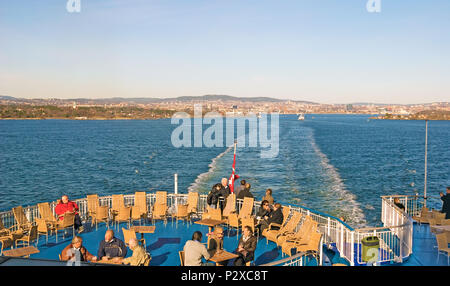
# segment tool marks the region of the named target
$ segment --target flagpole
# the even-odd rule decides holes
[[[424,175],[424,207],[426,207],[427,203],[427,149],[428,125],[428,120],[425,120],[426,124],[425,142],[425,158]]]

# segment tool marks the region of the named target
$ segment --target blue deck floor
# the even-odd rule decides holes
[[[156,221],[156,230],[154,234],[145,234],[146,246],[147,251],[151,253],[152,257],[150,265],[157,266],[178,266],[180,263],[178,251],[182,250],[185,242],[191,238],[193,232],[199,230],[204,234],[203,242],[206,242],[208,229],[209,227],[195,224],[189,224],[179,221],[177,225],[169,220],[166,225],[161,221]],[[44,236],[40,236],[38,247],[41,252],[37,254],[31,255],[31,258],[57,259],[63,248],[69,244],[72,238],[71,232],[63,239],[61,231],[58,237],[58,243],[55,242],[55,236],[49,236],[48,245]],[[260,238],[255,253],[254,265],[259,265],[275,261],[281,259],[281,252],[273,242],[266,243],[266,238]],[[98,225],[98,230],[95,229],[95,225],[91,228],[89,222],[85,226],[86,231],[80,234],[83,238],[83,244],[91,254],[96,255],[100,241],[104,238],[105,231],[107,230],[105,222]],[[230,230],[230,237],[225,227],[224,248],[226,250],[232,252],[237,248],[238,240],[236,234],[236,230]],[[128,228],[127,223],[121,223],[118,230],[110,224],[110,228],[114,230],[115,236],[123,240],[122,228]],[[127,256],[131,256],[131,251],[128,251]],[[136,235],[140,238],[140,233]],[[136,221],[135,225],[139,225]]]

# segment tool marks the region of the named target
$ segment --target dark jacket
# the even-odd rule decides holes
[[[97,256],[99,260],[104,256],[108,256],[112,258],[115,257],[125,257],[127,253],[127,249],[124,243],[124,242],[119,239],[114,237],[111,242],[107,242],[104,240],[101,241],[100,244]]]
[[[81,256],[80,259],[82,261],[92,261],[92,260],[94,256],[88,252],[86,248],[83,246],[81,246],[80,251]],[[73,248],[72,244],[70,244],[66,246],[61,253],[61,259],[62,261],[66,261],[70,259],[70,257],[74,255],[69,253],[69,250]]]
[[[441,199],[443,202],[442,210],[441,211],[442,213],[446,213],[446,215],[445,219],[450,219],[450,194],[447,194],[443,196],[442,195]]]
[[[268,220],[268,224],[273,223],[275,223],[281,225],[283,222],[283,216],[282,209],[281,207],[276,210],[270,213]],[[275,226],[271,228],[274,229],[279,229],[279,228]]]
[[[244,190],[240,191],[237,197],[237,199],[244,199],[244,197],[247,197],[254,198],[253,194],[248,190],[250,189],[245,188]]]
[[[236,196],[236,198],[238,197],[240,192],[245,189],[245,186],[244,185],[240,185],[236,187],[234,191],[234,192]]]
[[[243,237],[242,235],[240,239],[238,245],[242,245],[242,246],[244,249],[244,251],[240,252],[243,256],[245,259],[245,261],[250,261],[254,259],[254,253],[256,249],[257,243],[257,238],[253,235],[245,242],[243,241]]]
[[[229,186],[224,187],[223,184],[220,191],[220,196],[224,198],[225,200],[231,192],[230,193],[230,189]]]
[[[207,199],[207,204],[210,205],[217,205],[219,199],[220,193],[220,192],[216,190],[215,186],[214,185],[210,193],[208,194]]]
[[[267,211],[262,207],[261,206],[256,216],[260,216],[258,217],[264,218],[265,216],[269,216],[272,211],[273,210],[269,208],[269,210]]]

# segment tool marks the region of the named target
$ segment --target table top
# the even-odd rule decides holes
[[[438,229],[439,230],[447,231],[450,231],[450,225],[445,225],[437,226],[439,225],[435,225],[431,227]]]
[[[129,229],[139,233],[154,233],[156,228],[156,226],[133,226]]]
[[[237,258],[239,255],[232,253],[228,252],[224,250],[219,254],[213,254],[215,255],[208,260],[218,263],[219,262],[220,262],[228,260],[235,258]]]
[[[227,220],[221,220],[207,219],[203,219],[195,222],[197,224],[209,226],[213,226],[212,227],[223,223]]]
[[[93,263],[110,264],[117,265],[123,264],[120,262],[115,262],[111,259],[109,260],[103,260],[91,261]]]
[[[7,256],[16,257],[29,256],[27,255],[35,254],[40,252],[36,247],[32,246],[29,246],[25,247],[8,250],[4,250],[3,252],[3,255]]]

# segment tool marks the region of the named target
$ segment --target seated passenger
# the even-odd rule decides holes
[[[210,255],[207,250],[205,246],[201,242],[202,238],[202,234],[200,231],[196,231],[192,236],[192,240],[188,240],[185,245],[183,249],[185,258],[184,259],[184,266],[200,266],[211,265],[208,263],[202,263],[202,257],[206,260],[210,259]]]
[[[136,238],[131,238],[128,243],[129,247],[133,252],[132,256],[127,258],[121,259],[123,258],[120,258],[116,259],[124,264],[129,264],[132,266],[143,266],[146,261],[147,258],[151,260],[151,258],[150,254],[145,251],[144,247],[140,246]]]
[[[272,212],[262,220],[261,219],[260,228],[261,234],[264,230],[264,229],[268,228],[271,223],[275,223],[281,225],[283,222],[283,214],[281,208],[281,204],[277,203],[275,203],[273,212]],[[274,225],[273,229],[279,229],[279,227],[275,226]]]
[[[59,220],[62,220],[65,213],[75,213],[74,226],[76,231],[77,230],[79,234],[80,233],[84,230],[82,224],[81,219],[78,213],[79,208],[75,202],[69,200],[68,196],[64,195],[58,203],[55,208],[55,212],[58,216]]]
[[[98,259],[107,260],[111,258],[113,258],[118,262],[121,258],[125,257],[127,253],[127,249],[123,241],[115,237],[114,238],[114,234],[113,230],[107,230],[105,234],[105,239],[100,242],[99,248],[97,256],[98,256]]]
[[[235,198],[240,199],[244,199],[246,197],[254,198],[253,194],[250,191],[251,186],[250,183],[246,183],[245,186],[245,188],[239,192],[238,196]]]
[[[62,250],[61,255],[61,260],[66,261],[70,260],[79,261],[97,261],[97,257],[89,253],[86,248],[82,245],[83,239],[79,236],[75,236],[72,240],[71,244],[68,245]]]
[[[268,188],[265,193],[265,196],[261,199],[264,200],[262,201],[267,200],[271,206],[272,205],[274,204],[274,198],[272,196],[272,190],[269,188]]]
[[[254,258],[254,253],[256,249],[257,242],[257,238],[253,235],[253,232],[250,226],[245,226],[243,230],[243,234],[240,239],[236,253],[240,256],[234,260],[234,266],[242,266],[246,264],[248,262],[253,260]]]

